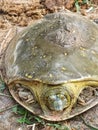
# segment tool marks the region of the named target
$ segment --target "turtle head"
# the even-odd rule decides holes
[[[61,111],[69,106],[70,102],[70,96],[68,92],[67,91],[63,91],[63,89],[53,89],[47,92],[48,97],[47,95],[47,100],[46,105],[47,103],[48,108],[54,111]]]

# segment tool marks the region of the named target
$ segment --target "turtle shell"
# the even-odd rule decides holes
[[[35,80],[41,81],[48,84],[57,84],[65,82],[69,80],[79,80],[89,78],[97,77],[98,75],[98,26],[89,20],[82,16],[73,13],[67,12],[58,12],[60,13],[50,14],[44,17],[43,19],[32,25],[26,29],[21,33],[20,33],[15,37],[13,39],[7,49],[5,57],[5,62],[6,74],[9,81],[10,82],[14,79],[20,79]]]
[[[39,82],[43,84],[47,84],[53,87],[53,86],[70,82],[83,81],[89,80],[90,81],[95,80],[93,81],[98,81],[98,25],[97,25],[83,16],[73,13],[67,11],[62,11],[60,12],[46,15],[44,18],[38,21],[32,25],[28,27],[23,31],[16,35],[11,41],[9,45],[6,50],[4,62],[5,64],[7,82],[8,86],[9,86],[16,81],[22,81],[22,80],[26,81]],[[78,112],[78,113],[67,116],[62,113],[62,112],[56,115],[58,116],[51,116],[42,114],[38,114],[41,116],[40,117],[50,120],[54,120],[55,121],[67,119],[79,114],[87,110],[98,103],[98,98],[97,98],[94,103],[93,101],[83,110]],[[14,98],[27,109],[36,114],[36,111],[33,109],[34,107],[23,105],[21,101],[17,98],[12,89],[10,89],[11,92]],[[46,89],[47,87],[49,91],[49,86],[42,85],[42,89],[41,86],[37,88],[37,92],[40,91],[38,96],[40,96],[40,92],[44,91],[43,92],[42,94],[43,96]],[[64,91],[64,89],[60,88],[60,91]],[[78,93],[76,87],[75,89],[76,93]],[[67,88],[69,92],[71,88]],[[78,96],[80,94],[77,94],[77,98]],[[74,93],[74,97],[76,96]]]

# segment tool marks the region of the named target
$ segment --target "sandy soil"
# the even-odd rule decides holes
[[[66,0],[66,2],[65,2],[62,0],[21,0],[21,3],[20,0],[0,0],[0,53],[2,54],[4,51],[11,38],[17,33],[17,30],[20,30],[26,26],[31,24],[36,21],[36,20],[41,18],[48,13],[50,13],[58,11],[61,9],[65,9],[66,8],[71,10],[74,11],[76,10],[73,5],[74,5],[74,0]],[[14,114],[12,111],[12,109],[8,109],[8,108],[13,107],[16,103],[12,98],[0,95],[0,130],[30,130],[34,128],[29,127],[26,125],[21,125],[16,121],[19,116],[19,115]],[[93,7],[89,5],[81,5],[81,13],[92,20],[96,20],[98,23],[98,8],[97,4],[98,4],[97,0],[94,0],[94,1],[96,5],[93,5]],[[90,124],[95,126],[98,127],[98,105],[83,114],[82,115],[85,120]],[[72,130],[89,130],[83,123],[83,122],[79,116],[76,117],[68,121],[67,120],[67,124],[71,126]],[[51,127],[40,128],[36,127],[35,130],[53,130],[53,128]],[[10,95],[7,89],[5,89],[4,93]],[[66,124],[66,122],[62,122],[62,124]]]

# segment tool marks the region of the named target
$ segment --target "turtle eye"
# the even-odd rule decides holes
[[[49,96],[49,99],[52,100],[56,100],[56,95],[53,95]]]

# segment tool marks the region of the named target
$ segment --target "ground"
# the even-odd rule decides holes
[[[93,0],[93,2],[94,4],[89,3],[83,4],[81,0],[77,3],[73,0],[28,0],[1,0],[0,3],[0,51],[1,55],[0,56],[2,56],[3,51],[7,44],[16,33],[24,28],[26,28],[24,27],[31,24],[34,22],[36,22],[36,20],[41,18],[48,13],[51,13],[56,12],[62,9],[68,9],[82,14],[83,15],[84,15],[90,19],[97,22],[98,24],[98,2],[97,0]],[[29,125],[18,123],[17,124],[17,120],[20,116],[19,114],[15,114],[12,110],[12,109],[17,103],[11,98],[7,88],[6,88],[4,89],[3,90],[3,94],[1,90],[0,93],[0,130],[54,130],[54,127],[49,126],[47,125],[43,125],[43,127],[39,126],[37,123],[33,123],[33,125]],[[72,130],[87,130],[91,129],[89,128],[84,124],[82,118],[81,120],[80,116],[78,116],[70,120],[61,122],[62,125],[66,125],[71,127],[69,128]],[[82,115],[82,116],[89,124],[94,126],[98,128],[98,105],[83,114]],[[2,87],[2,84],[0,84],[0,91]],[[60,130],[60,128],[57,129]]]

